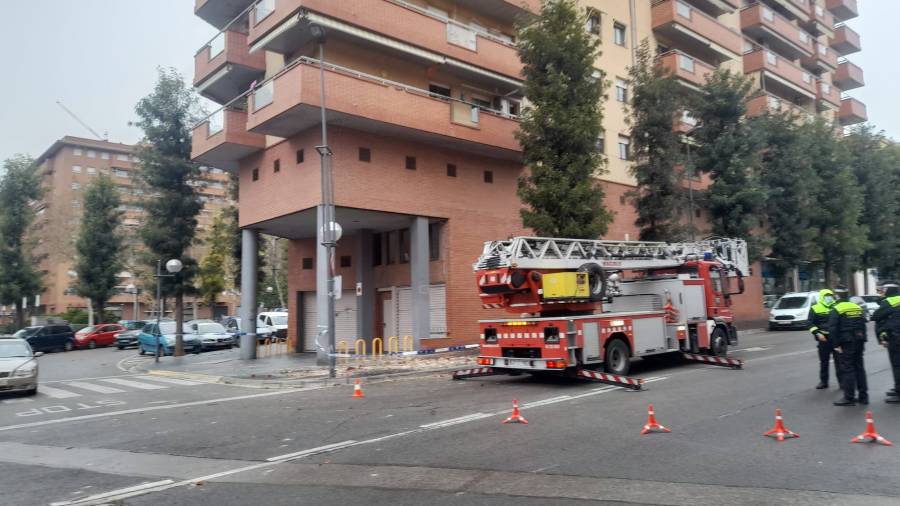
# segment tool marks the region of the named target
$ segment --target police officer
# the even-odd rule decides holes
[[[820,365],[820,383],[814,388],[819,389],[824,389],[828,388],[829,380],[829,364],[833,354],[837,381],[840,385],[840,380],[837,355],[833,353],[833,348],[828,339],[827,323],[832,306],[836,303],[832,289],[822,289],[818,295],[818,302],[811,307],[808,316],[808,320],[811,324],[810,331],[817,343]]]
[[[866,337],[866,322],[864,310],[858,305],[848,300],[849,293],[846,288],[838,288],[833,291],[838,298],[838,302],[832,307],[828,320],[829,340],[837,355],[841,386],[844,393],[844,398],[832,404],[839,406],[855,406],[857,402],[864,404],[869,404],[867,382],[863,359]]]
[[[888,392],[886,402],[900,404],[900,286],[892,283],[883,285],[883,292],[884,298],[881,302],[878,309],[873,313],[872,318],[876,323],[875,330],[878,342],[887,348],[893,374],[894,388]]]

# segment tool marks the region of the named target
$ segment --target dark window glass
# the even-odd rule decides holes
[[[300,149],[296,151],[296,163],[299,164],[304,162],[304,149]]]
[[[455,164],[447,164],[447,176],[450,177],[457,177],[457,168]]]
[[[340,256],[340,267],[345,268],[351,267],[351,256],[345,256],[347,255],[343,256]]]
[[[254,168],[252,171],[252,181],[257,181],[259,178],[259,170],[258,168]]]
[[[412,156],[407,156],[405,160],[405,168],[409,170],[416,170],[416,157]]]
[[[302,269],[306,270],[310,270],[313,269],[313,258],[309,257],[307,257],[302,259]]]
[[[493,183],[493,172],[488,170],[487,170],[485,171],[484,172],[484,182],[487,183]]]
[[[395,264],[397,260],[396,256],[397,250],[397,231],[394,231],[386,233],[386,248],[387,264]]]
[[[400,263],[408,263],[410,258],[410,238],[409,229],[401,229],[399,232],[399,241]]]
[[[433,95],[431,96],[436,96],[442,98],[446,97],[447,98],[451,98],[451,92],[450,88],[441,85],[433,84],[429,84],[429,92]]]
[[[383,239],[382,241],[383,234],[373,234],[372,239],[372,252],[373,266],[378,266],[382,265],[383,261]]]
[[[369,148],[361,148],[363,147],[359,148],[359,161],[366,162],[370,162],[371,160],[371,152]]]
[[[431,223],[429,226],[429,254],[430,260],[440,260],[440,237],[442,226],[441,228],[442,223]]]
[[[273,164],[274,172],[276,173],[280,172],[280,159],[276,159]]]

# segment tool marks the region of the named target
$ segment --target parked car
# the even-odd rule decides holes
[[[202,350],[218,349],[223,348],[230,349],[234,343],[234,338],[232,334],[228,332],[224,326],[211,320],[194,320],[186,323],[184,328],[200,339]]]
[[[241,318],[236,316],[232,316],[226,317],[221,322],[228,332],[231,333],[234,338],[236,346],[240,346],[240,337],[244,332]],[[266,325],[262,324],[257,321],[256,329],[257,341],[264,341],[271,338],[275,334],[275,329]]]
[[[127,347],[138,346],[138,337],[143,327],[152,321],[127,320],[118,322],[125,328],[116,334],[115,335],[115,343],[118,349],[122,350]]]
[[[0,392],[24,392],[28,395],[34,395],[38,388],[38,364],[36,358],[42,356],[43,352],[34,352],[25,339],[9,337],[0,338]]]
[[[878,309],[880,303],[883,298],[878,295],[863,295],[861,296],[854,296],[850,297],[850,301],[859,305],[865,309],[867,318],[870,318],[873,313]]]
[[[798,292],[784,294],[771,309],[768,324],[769,330],[790,329],[805,329],[809,328],[808,314],[811,306],[817,303],[818,296],[818,292]]]
[[[158,344],[161,355],[173,355],[176,341],[176,323],[172,321],[163,321],[158,324],[154,321],[145,325],[141,330],[138,339],[138,348],[140,354],[155,354]],[[182,331],[185,351],[189,351],[193,353],[199,353],[202,349],[202,344],[198,336],[190,332]]]
[[[24,339],[29,345],[33,351],[39,351],[43,352],[52,351],[69,351],[75,348],[75,336],[71,327],[67,324],[55,324],[51,325],[43,325],[26,327],[16,332],[13,337]]]
[[[262,312],[257,315],[257,325],[267,326],[273,328],[277,337],[283,339],[287,337],[288,321],[288,312],[280,312],[273,311],[269,312]]]
[[[93,349],[99,346],[108,346],[116,343],[116,339],[115,335],[126,328],[119,324],[99,324],[81,329],[75,333],[75,343],[76,347],[81,348],[85,347]]]

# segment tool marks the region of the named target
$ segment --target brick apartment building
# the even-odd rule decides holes
[[[87,300],[76,295],[71,287],[75,280],[74,263],[75,251],[74,246],[80,226],[84,191],[100,173],[109,175],[119,191],[121,202],[123,236],[125,240],[124,269],[118,275],[118,293],[109,301],[106,309],[125,319],[135,319],[135,304],[138,319],[155,315],[154,286],[146,287],[132,267],[136,260],[131,253],[141,246],[137,232],[143,222],[143,210],[137,202],[147,195],[138,183],[136,172],[140,170],[133,145],[66,136],[52,144],[36,161],[43,178],[46,194],[37,211],[38,217],[34,228],[39,235],[38,254],[47,255],[41,267],[47,272],[44,282],[46,287],[39,300],[38,315],[51,315],[64,312],[70,308],[87,309]],[[205,205],[198,218],[197,236],[201,237],[216,215],[224,206],[231,203],[227,195],[228,174],[220,169],[205,169],[202,179],[203,184],[196,186]],[[225,293],[218,302],[224,306],[217,311],[232,313],[236,304],[236,295]],[[200,306],[198,316],[210,316],[210,308]],[[202,258],[203,248],[191,252],[197,259]],[[192,315],[192,301],[188,299],[187,315]],[[138,293],[128,290],[129,285],[137,287]]]
[[[325,30],[324,70],[337,219],[345,231],[334,260],[345,290],[336,305],[338,340],[413,335],[420,348],[474,342],[478,319],[494,316],[475,297],[471,267],[485,241],[523,233],[515,184],[522,170],[520,149],[514,137],[521,105],[521,66],[514,46],[515,22],[539,12],[541,0],[195,0],[195,14],[222,31],[196,53],[194,83],[201,94],[224,106],[194,128],[193,158],[201,163],[240,173],[240,224],[248,234],[265,233],[289,239],[290,335],[299,351],[313,351],[322,305],[316,300],[317,270],[316,221],[320,195],[319,157],[315,148],[320,143],[318,34]],[[846,125],[865,120],[865,106],[853,98],[841,98],[841,91],[862,85],[861,69],[837,57],[859,50],[859,36],[845,25],[834,23],[857,16],[856,0],[580,0],[591,13],[586,28],[603,40],[596,66],[611,82],[599,147],[607,154],[609,172],[602,177],[609,207],[617,213],[607,238],[636,239],[635,212],[624,196],[635,184],[629,172],[629,141],[625,104],[629,97],[628,71],[637,45],[646,38],[660,49],[659,64],[669,67],[686,87],[696,89],[718,65],[750,75],[763,93],[748,104],[751,114],[792,107]],[[736,305],[741,321],[763,321],[761,270],[757,265]],[[675,128],[687,133],[694,123],[686,114]],[[697,179],[699,189],[709,182]]]

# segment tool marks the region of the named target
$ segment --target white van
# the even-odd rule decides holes
[[[817,303],[818,295],[818,291],[813,292],[806,292],[788,293],[782,296],[774,305],[771,310],[769,318],[768,327],[770,331],[784,329],[808,329],[810,325],[808,317],[811,306]]]
[[[260,326],[267,326],[275,329],[275,335],[282,339],[287,337],[288,319],[288,312],[273,311],[271,312],[262,312],[258,314],[257,325]]]

